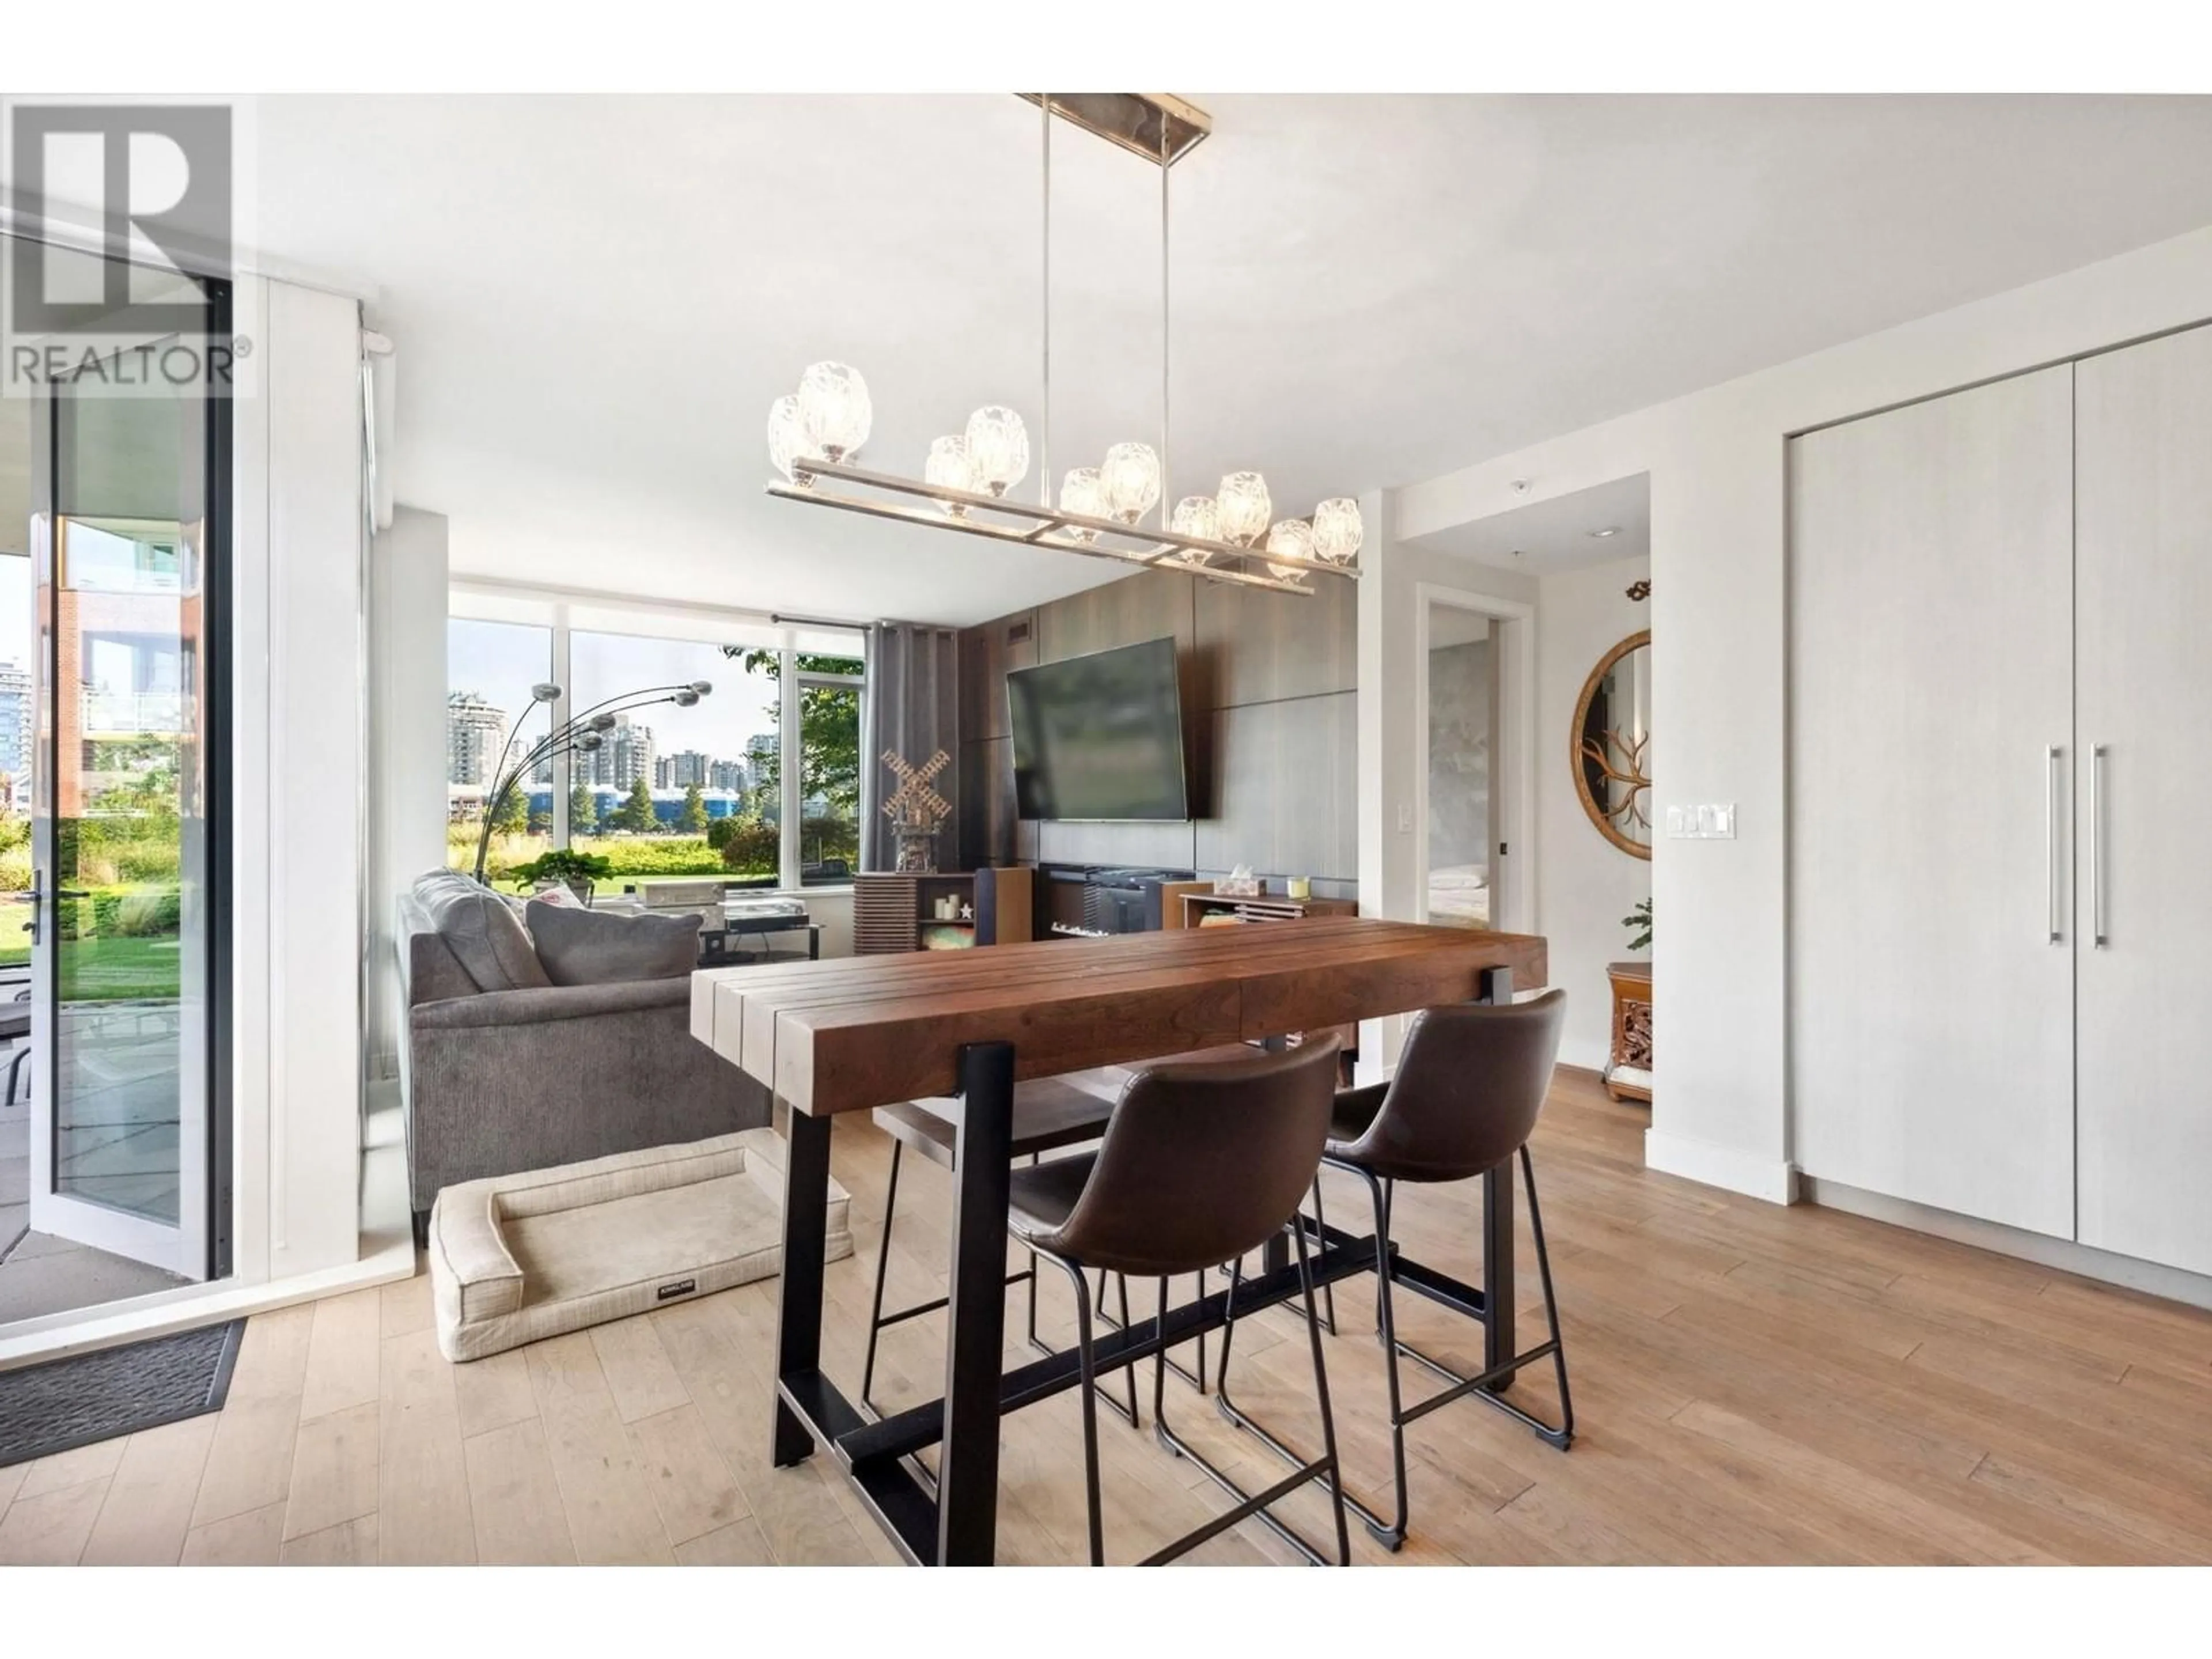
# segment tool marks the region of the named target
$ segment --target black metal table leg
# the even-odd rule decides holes
[[[823,1302],[825,1234],[830,1165],[830,1120],[793,1109],[789,1111],[777,1344],[777,1375],[785,1380],[818,1370]],[[800,1417],[779,1396],[775,1411],[773,1456],[777,1468],[797,1464],[812,1455],[814,1437]]]
[[[956,1155],[956,1200],[949,1307],[943,1444],[939,1460],[938,1560],[942,1565],[991,1565],[994,1559],[1000,1404],[1004,1358],[1004,1310],[1015,1052],[1010,1042],[981,1042],[963,1048],[960,1066],[963,1105]]]
[[[1271,1273],[1287,1268],[1291,1259],[1288,1233],[1278,1231],[1261,1247],[1261,1273]],[[1272,1054],[1287,1053],[1291,1047],[1286,1036],[1276,1035],[1263,1038],[1261,1044],[1262,1050]]]
[[[1483,1368],[1486,1370],[1509,1361],[1516,1353],[1514,1243],[1515,1190],[1513,1163],[1509,1158],[1485,1176],[1483,1183],[1482,1287],[1486,1310]],[[1477,1001],[1483,1004],[1509,1005],[1513,999],[1511,970],[1504,967],[1484,970]],[[1509,1374],[1491,1387],[1491,1392],[1504,1392],[1513,1380]]]

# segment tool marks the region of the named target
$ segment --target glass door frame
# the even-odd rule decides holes
[[[232,399],[207,391],[201,398],[201,517],[194,555],[201,611],[193,696],[198,700],[202,791],[200,899],[204,957],[182,983],[199,980],[201,1030],[183,1029],[190,1002],[179,994],[179,1061],[197,1071],[201,1113],[179,1112],[179,1218],[175,1225],[54,1190],[55,1091],[59,1058],[58,933],[60,883],[55,860],[59,696],[56,609],[62,546],[58,385],[33,404],[32,545],[35,637],[31,655],[34,740],[31,1141],[30,1226],[203,1282],[228,1277],[233,1269],[233,1194],[230,653],[233,465]],[[228,280],[203,277],[210,337],[226,337],[230,331],[232,289]]]

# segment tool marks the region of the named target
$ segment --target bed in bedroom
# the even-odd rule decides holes
[[[1491,926],[1491,910],[1486,866],[1469,864],[1439,867],[1430,871],[1427,896],[1427,919],[1431,923],[1484,929]]]

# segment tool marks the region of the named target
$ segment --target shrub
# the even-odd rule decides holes
[[[180,932],[180,896],[175,889],[163,890],[128,892],[119,896],[115,906],[112,933],[125,937],[170,937]]]
[[[781,827],[753,817],[723,820],[731,829],[722,841],[720,862],[726,870],[743,873],[775,873],[781,866]]]
[[[619,836],[582,838],[574,844],[607,859],[616,876],[713,875],[720,873],[721,863],[703,836]]]
[[[138,886],[108,884],[88,889],[85,897],[59,900],[55,907],[59,936],[68,940],[91,938],[173,938],[180,932],[180,896],[176,886]]]

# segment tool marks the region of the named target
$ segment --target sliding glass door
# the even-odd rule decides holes
[[[228,407],[199,386],[137,385],[126,396],[83,369],[46,387],[32,410],[31,549],[35,611],[29,671],[32,735],[29,1226],[34,1234],[137,1261],[184,1284],[227,1272],[226,1139],[213,1042],[222,944],[216,876],[222,864],[220,635]],[[209,332],[220,331],[222,289],[210,301]]]

